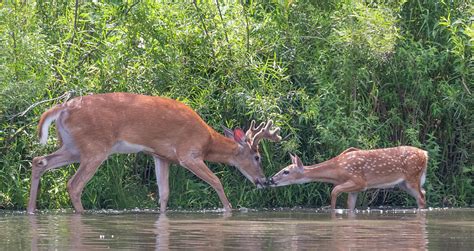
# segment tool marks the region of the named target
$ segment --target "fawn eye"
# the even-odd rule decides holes
[[[255,159],[258,163],[260,159],[260,157],[259,156],[255,156]]]
[[[289,171],[288,170],[284,170],[283,173],[284,175],[288,175],[289,173]]]

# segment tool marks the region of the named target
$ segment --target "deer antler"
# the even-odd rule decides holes
[[[252,121],[249,129],[246,134],[248,139],[249,139],[252,147],[255,148],[258,146],[260,140],[264,138],[270,140],[274,142],[278,142],[282,139],[279,135],[280,130],[279,126],[272,130],[270,130],[273,124],[272,120],[270,120],[266,123],[262,122],[258,127],[255,127],[255,121]]]
[[[251,142],[253,138],[256,133],[260,132],[261,129],[265,126],[265,122],[261,122],[258,127],[255,127],[256,122],[254,121],[256,120],[252,120],[251,123],[250,128],[247,130],[246,135],[247,140],[249,140]]]

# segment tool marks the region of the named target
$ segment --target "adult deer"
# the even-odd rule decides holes
[[[161,212],[166,210],[169,192],[169,163],[178,163],[212,186],[217,193],[226,211],[231,210],[231,206],[224,192],[223,186],[218,178],[206,165],[204,160],[232,165],[238,168],[244,176],[259,188],[267,182],[261,168],[261,158],[259,152],[259,141],[264,138],[273,141],[280,141],[279,128],[271,130],[272,120],[255,127],[255,121],[252,121],[250,129],[245,133],[239,128],[232,130],[225,128],[225,136],[218,133],[205,123],[197,113],[181,102],[162,97],[156,97],[125,93],[108,93],[75,98],[63,104],[57,105],[42,114],[38,127],[40,142],[46,145],[49,125],[55,120],[58,137],[61,143],[60,149],[49,155],[33,158],[32,175],[28,213],[34,213],[36,206],[36,201],[40,177],[45,171],[73,163],[81,162],[78,170],[68,182],[67,187],[75,211],[79,213],[84,211],[81,201],[81,195],[85,185],[93,176],[101,163],[114,153],[127,153],[146,152],[154,158]]]
[[[310,166],[304,166],[298,156],[291,156],[292,164],[284,168],[269,179],[269,184],[274,187],[315,181],[331,183],[335,185],[331,193],[331,208],[335,209],[337,196],[343,192],[348,192],[348,198],[347,202],[349,210],[354,210],[358,192],[373,188],[389,188],[397,185],[416,199],[419,208],[425,208],[425,192],[422,186],[425,182],[427,166],[428,156],[426,151],[414,147],[406,146],[399,147],[370,150],[362,150],[355,148],[349,148],[334,158],[318,164]]]

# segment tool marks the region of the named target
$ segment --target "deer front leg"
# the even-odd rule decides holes
[[[336,208],[336,200],[340,193],[345,192],[358,192],[364,190],[366,186],[364,181],[360,181],[362,182],[351,180],[348,181],[339,185],[335,186],[331,193],[331,208],[334,209]],[[355,206],[355,201],[356,197],[354,200],[354,204]],[[349,197],[351,196],[350,194]]]
[[[30,196],[27,211],[30,214],[34,213],[36,206],[36,201],[39,187],[40,177],[48,170],[60,167],[66,165],[74,163],[79,161],[79,156],[76,154],[74,154],[66,148],[63,147],[57,151],[51,154],[46,156],[38,157],[34,158],[32,162],[32,171],[30,191]]]
[[[155,156],[154,157],[156,178],[157,182],[159,195],[160,205],[160,212],[163,213],[166,211],[169,194],[169,162],[165,160]]]
[[[201,179],[208,183],[217,193],[224,207],[224,211],[231,211],[232,208],[224,192],[223,186],[217,176],[207,167],[205,163],[201,160],[195,159],[197,160],[180,161],[180,164],[192,172]]]

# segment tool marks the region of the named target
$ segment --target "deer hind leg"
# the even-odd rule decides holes
[[[359,192],[349,192],[348,194],[347,205],[349,210],[354,210],[356,204],[358,193]]]
[[[426,203],[425,193],[426,195],[425,189],[424,191],[423,186],[426,180],[426,169],[425,169],[422,174],[420,178],[420,185],[419,185],[422,196]]]
[[[208,183],[217,193],[224,207],[224,211],[231,211],[232,208],[224,192],[223,186],[218,178],[206,165],[202,160],[193,160],[189,161],[182,161],[179,163],[192,172],[201,179]]]
[[[67,188],[74,208],[77,213],[81,213],[85,210],[82,205],[81,198],[82,193],[85,186],[95,173],[102,162],[108,157],[105,153],[104,155],[89,157],[81,156],[81,163],[78,169],[72,178],[68,181]]]
[[[424,208],[426,204],[425,197],[425,193],[424,189],[422,189],[420,184],[417,182],[410,182],[407,181],[400,183],[399,186],[401,189],[405,191],[413,197],[415,198],[419,209],[420,209]]]
[[[153,156],[155,164],[155,170],[157,183],[158,187],[160,204],[160,212],[163,213],[166,211],[169,194],[169,162],[165,160],[155,156]]]
[[[49,155],[39,157],[35,157],[32,162],[32,171],[29,202],[27,212],[31,214],[35,211],[36,207],[36,203],[37,195],[39,187],[40,178],[46,171],[64,166],[70,164],[79,162],[79,154],[73,149],[64,146],[55,152]]]
[[[365,183],[359,182],[357,182],[353,180],[350,180],[346,182],[341,184],[334,187],[331,193],[331,208],[334,209],[336,208],[336,201],[339,194],[343,192],[358,192],[364,190],[366,187]],[[353,204],[355,205],[355,201],[356,199],[357,193],[356,194],[355,198],[353,198],[354,202]],[[349,194],[349,198],[354,195]]]

